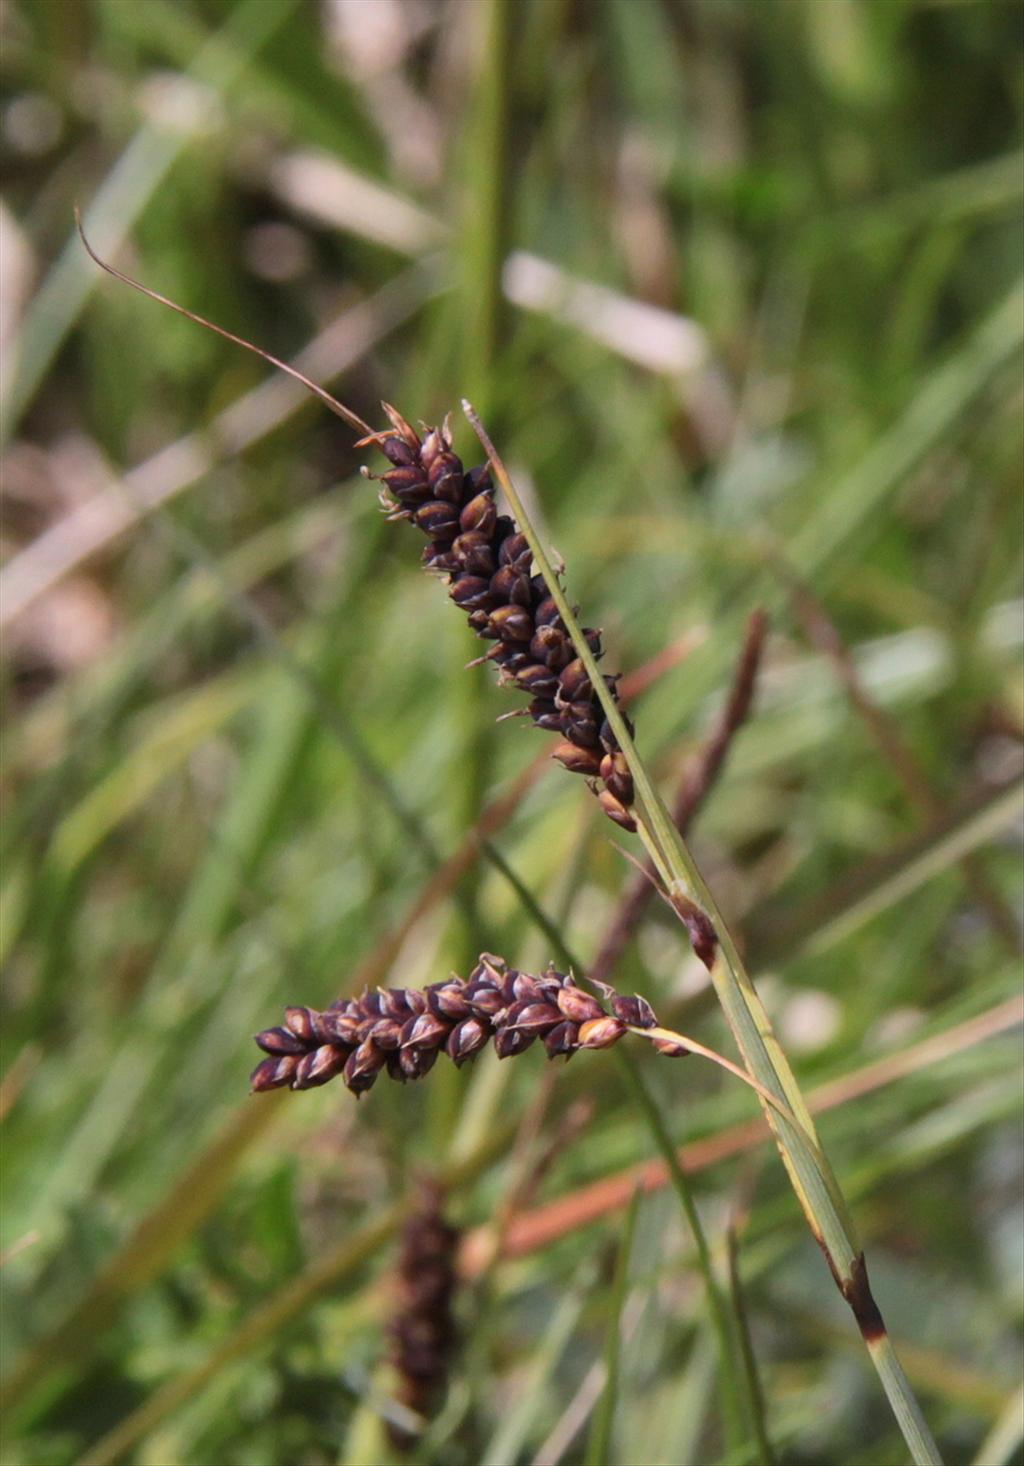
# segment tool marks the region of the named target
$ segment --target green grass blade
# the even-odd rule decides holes
[[[603,1389],[593,1415],[584,1455],[584,1466],[610,1466],[614,1458],[612,1449],[613,1425],[619,1391],[619,1373],[621,1346],[622,1316],[627,1294],[628,1276],[641,1193],[638,1188],[633,1194],[624,1219],[607,1307]]]
[[[149,1211],[95,1279],[79,1304],[26,1355],[0,1388],[0,1410],[14,1408],[57,1369],[82,1366],[126,1302],[147,1286],[164,1268],[169,1257],[217,1207],[243,1153],[277,1116],[282,1096],[266,1096],[278,1102],[267,1105],[246,1104],[235,1111],[213,1141],[175,1181],[155,1208]]]
[[[738,1241],[735,1228],[730,1226],[727,1235],[727,1252],[730,1299],[738,1337],[746,1395],[754,1437],[757,1443],[760,1466],[773,1466],[774,1458],[767,1427],[764,1397],[753,1347],[739,1266]]]
[[[1021,1444],[1024,1440],[1024,1386],[1014,1392],[973,1459],[971,1466],[1006,1466],[1018,1457]]]
[[[953,421],[967,411],[995,374],[1012,360],[1024,339],[1024,285],[1019,280],[960,350],[932,372],[896,422],[881,436],[862,460],[823,497],[820,510],[798,535],[789,550],[794,566],[820,590],[822,577],[839,550],[849,544],[880,509],[885,499],[947,431]]]
[[[225,1369],[271,1341],[325,1293],[354,1272],[393,1237],[409,1209],[403,1197],[393,1205],[316,1256],[304,1271],[278,1288],[221,1340],[201,1364],[172,1378],[83,1455],[78,1466],[112,1466],[178,1408],[213,1382]],[[464,1184],[480,1173],[507,1144],[507,1129],[496,1127],[482,1148],[443,1174],[442,1183],[451,1188]]]
[[[865,924],[953,866],[966,855],[1013,826],[1024,804],[1024,781],[1018,779],[953,813],[936,828],[927,830],[850,877],[834,884],[831,889],[774,931],[769,928],[756,948],[756,968],[767,967],[784,957],[820,955]]]

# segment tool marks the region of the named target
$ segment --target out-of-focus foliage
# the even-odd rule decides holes
[[[696,834],[696,850],[743,940],[803,1087],[832,1099],[821,1129],[868,1246],[876,1291],[946,1458],[986,1466],[1021,1459],[1019,1046],[1011,1024],[1021,900],[1012,783],[1021,776],[1021,59],[1019,6],[999,0],[202,0],[10,0],[3,12],[4,571],[3,1085],[5,1466],[125,1460],[249,1466],[384,1461],[390,1380],[381,1366],[394,1229],[415,1172],[461,1165],[448,1211],[466,1229],[561,1198],[556,1240],[465,1282],[450,1398],[421,1459],[446,1463],[583,1460],[611,1307],[624,1326],[609,1461],[729,1461],[690,1240],[667,1192],[640,1203],[627,1285],[613,1283],[625,1202],[586,1226],[573,1220],[575,1192],[648,1156],[648,1137],[607,1054],[436,1070],[422,1085],[245,1098],[252,1039],[290,1001],[322,1006],[359,979],[417,985],[465,968],[482,947],[527,966],[551,955],[533,914],[494,863],[480,860],[377,961],[385,942],[491,801],[543,747],[485,671],[461,668],[481,648],[417,564],[417,535],[382,523],[346,428],[258,361],[102,276],[72,235],[77,202],[96,246],[158,289],[289,359],[316,339],[311,371],[375,424],[381,396],[430,421],[472,395],[537,508],[616,670],[686,647],[635,706],[641,744],[670,788],[715,711],[748,610],[768,604],[774,627],[759,707]],[[756,1145],[698,1172],[700,1207],[719,1255],[734,1224],[747,1318],[779,1461],[891,1463],[904,1457],[895,1424],[772,1152]],[[590,800],[552,764],[493,840],[571,947],[590,958],[630,871]],[[729,1038],[677,928],[654,909],[616,977],[717,1048]],[[713,1139],[756,1112],[751,1096],[710,1068],[642,1055],[643,1071],[679,1144]],[[785,573],[796,573],[828,611],[859,671],[859,707],[792,607]]]

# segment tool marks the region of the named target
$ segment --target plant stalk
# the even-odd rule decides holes
[[[823,1151],[802,1094],[731,934],[694,859],[649,776],[615,700],[606,683],[511,478],[472,405],[463,400],[463,410],[483,446],[520,529],[530,545],[537,571],[542,575],[628,763],[635,784],[637,829],[659,873],[665,894],[695,940],[695,948],[709,968],[716,994],[750,1074],[791,1111],[799,1130],[759,1093],[763,1110],[812,1233],[824,1253],[837,1286],[850,1306],[916,1466],[941,1466],[941,1457],[896,1356],[870,1289],[864,1257],[839,1184]],[[813,1140],[813,1151],[802,1141]]]

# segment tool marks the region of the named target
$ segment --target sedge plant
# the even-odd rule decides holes
[[[410,521],[428,537],[423,564],[443,577],[476,634],[493,645],[476,661],[496,663],[501,679],[531,697],[525,712],[538,728],[560,735],[553,757],[586,780],[604,812],[621,830],[637,834],[648,856],[657,888],[687,931],[695,953],[705,965],[745,1066],[740,1068],[691,1039],[659,1025],[645,998],[620,996],[599,978],[598,988],[608,1007],[554,968],[534,977],[486,953],[466,983],[456,977],[416,992],[394,989],[341,1000],[325,1012],[292,1006],[283,1026],[266,1030],[257,1038],[266,1055],[252,1075],[256,1090],[315,1087],[340,1074],[349,1089],[363,1093],[382,1072],[402,1081],[423,1077],[443,1050],[460,1065],[491,1041],[500,1057],[513,1057],[539,1038],[551,1057],[614,1045],[627,1031],[645,1037],[667,1056],[700,1053],[729,1069],[756,1092],[809,1227],[854,1317],[914,1463],[939,1463],[939,1452],[889,1338],[868,1278],[867,1263],[839,1184],[819,1141],[809,1109],[714,897],[636,746],[633,726],[620,706],[616,677],[601,672],[601,634],[580,624],[556,569],[486,428],[468,400],[461,405],[486,455],[486,464],[466,471],[455,451],[449,422],[421,433],[386,403],[389,426],[380,432],[288,364],[132,279],[98,257],[82,235],[86,249],[104,270],[151,298],[259,355],[300,381],[389,460],[381,496],[389,518]],[[498,512],[497,488],[509,512]]]

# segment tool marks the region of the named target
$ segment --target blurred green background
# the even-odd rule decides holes
[[[693,843],[738,932],[803,1087],[829,1100],[821,1131],[865,1237],[879,1301],[947,1460],[990,1466],[1022,1459],[1019,987],[1021,725],[1021,9],[994,0],[11,0],[3,10],[4,569],[3,940],[4,1466],[107,1462],[243,1466],[385,1461],[387,1283],[410,1177],[460,1162],[449,1213],[462,1228],[561,1199],[650,1155],[650,1142],[609,1055],[439,1068],[420,1086],[380,1085],[359,1105],[341,1088],[247,1099],[252,1037],[292,1001],[321,1006],[361,981],[421,985],[491,949],[528,968],[552,955],[538,907],[588,961],[631,871],[579,782],[547,766],[491,837],[504,869],[474,839],[480,815],[548,745],[525,722],[493,723],[519,701],[464,664],[481,649],[417,562],[418,536],[382,522],[348,430],[282,375],[100,274],[72,234],[77,202],[96,248],[156,288],[305,368],[376,424],[381,396],[431,422],[472,395],[568,567],[568,585],[623,670],[673,652],[635,708],[641,748],[670,792],[719,705],[748,611],[767,605],[773,628],[758,703]],[[638,1055],[675,1142],[711,1146],[694,1183],[716,1256],[732,1227],[768,1428],[779,1462],[890,1465],[905,1458],[895,1423],[773,1152],[718,1144],[757,1107],[741,1086],[693,1058],[683,1067]],[[620,1207],[465,1281],[452,1389],[419,1459],[447,1463],[582,1462],[623,1214]],[[678,1206],[661,1190],[641,1203],[610,1460],[623,1463],[743,1462],[719,1415],[707,1318]],[[654,907],[616,975],[678,1025],[731,1054],[730,1039],[678,929]],[[793,607],[784,565],[826,610],[850,661]],[[478,461],[460,418],[456,446]]]

